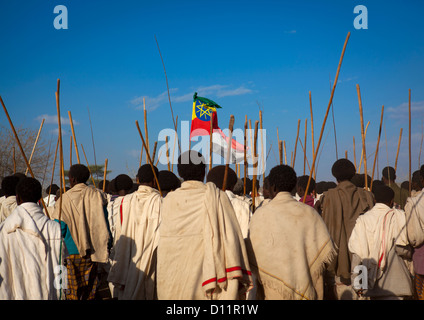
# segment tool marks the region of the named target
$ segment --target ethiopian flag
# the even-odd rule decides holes
[[[195,136],[201,136],[210,135],[211,118],[212,120],[212,134],[213,152],[219,154],[224,158],[228,149],[229,137],[226,136],[218,126],[217,109],[222,107],[215,102],[209,99],[202,97],[198,97],[196,92],[193,97],[193,106],[191,127],[190,136],[190,140]],[[231,144],[231,149],[230,162],[237,163],[244,161],[244,146],[236,141],[235,139],[232,139]]]

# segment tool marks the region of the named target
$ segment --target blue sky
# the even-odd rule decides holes
[[[155,41],[157,37],[166,67],[174,116],[186,121],[191,119],[193,92],[216,101],[223,107],[217,115],[221,129],[227,128],[231,113],[235,116],[235,127],[243,128],[245,115],[254,122],[259,119],[259,105],[263,113],[263,124],[267,132],[267,150],[272,146],[267,163],[267,171],[278,163],[277,126],[281,140],[285,140],[289,157],[294,148],[298,119],[301,119],[300,138],[304,138],[304,120],[308,119],[307,158],[312,165],[310,126],[309,93],[311,90],[314,116],[315,138],[317,142],[330,96],[330,84],[334,79],[346,34],[351,32],[333,101],[338,155],[340,159],[348,150],[348,157],[353,161],[353,135],[356,141],[356,159],[359,164],[361,145],[361,132],[356,83],[361,89],[365,124],[369,121],[367,140],[368,170],[372,170],[382,105],[385,105],[384,124],[380,145],[379,169],[394,164],[400,128],[403,132],[398,168],[398,182],[408,179],[408,89],[412,90],[412,170],[418,169],[424,107],[424,25],[422,1],[234,1],[119,1],[42,0],[38,1],[1,1],[0,6],[0,92],[15,126],[25,126],[38,130],[42,118],[47,119],[41,135],[49,140],[57,128],[55,96],[57,78],[61,80],[61,105],[64,152],[68,155],[70,131],[67,110],[72,112],[78,144],[83,144],[90,163],[94,163],[88,108],[90,113],[94,135],[96,162],[101,165],[107,157],[112,178],[121,173],[134,174],[138,168],[141,143],[135,124],[135,119],[143,126],[142,97],[146,98],[150,144],[154,143],[161,129],[173,127],[163,67]],[[318,164],[317,180],[332,180],[331,165],[336,159],[333,119],[331,112],[325,127]],[[56,16],[52,11],[56,5],[65,5],[68,10],[68,30],[56,30],[52,24]],[[354,7],[360,4],[368,8],[368,30],[355,30],[353,23],[355,18]],[[295,170],[303,175],[303,153],[298,143]],[[0,116],[0,124],[8,127],[6,116]],[[69,158],[65,155],[65,167]]]

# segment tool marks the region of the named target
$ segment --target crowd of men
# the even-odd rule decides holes
[[[38,180],[17,173],[2,179],[0,205],[0,299],[56,299],[79,300],[102,299],[135,300],[195,300],[324,299],[333,300],[424,299],[424,199],[423,194],[424,166],[413,175],[411,186],[397,185],[395,170],[391,167],[383,168],[381,180],[371,181],[371,177],[356,174],[355,166],[348,159],[339,159],[332,165],[332,173],[337,183],[317,182],[308,176],[298,176],[291,166],[278,165],[271,169],[261,188],[248,179],[246,184],[231,168],[216,166],[206,173],[205,158],[195,150],[181,153],[177,163],[178,176],[169,171],[159,171],[154,165],[146,164],[139,168],[135,182],[128,175],[120,174],[110,181],[105,181],[97,188],[87,184],[91,174],[86,166],[79,164],[71,165],[69,172],[69,186],[63,191],[55,184],[46,189],[47,196],[42,199],[42,186]]]

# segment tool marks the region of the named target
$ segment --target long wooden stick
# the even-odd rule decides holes
[[[362,146],[364,162],[364,166],[365,184],[365,189],[369,188],[368,187],[368,182],[367,175],[368,177],[367,170],[367,164],[366,149],[365,136],[364,127],[363,112],[361,96],[359,84],[356,85],[357,91],[360,117],[361,125]]]
[[[328,115],[332,102],[335,90],[338,80],[339,73],[343,59],[343,58],[350,34],[350,32],[348,32],[343,48],[341,56],[339,62],[336,74],[335,80],[333,83],[333,87],[331,92],[329,104],[328,104],[326,112],[321,129],[320,135],[315,151],[315,153],[311,168],[311,173],[310,173],[307,185],[305,192],[305,194],[307,194],[309,189],[310,184],[317,157],[317,156],[321,142],[323,133],[325,128],[325,125]],[[305,204],[306,198],[306,197],[304,197],[303,201]]]
[[[260,133],[261,137],[261,152],[262,166],[265,166],[265,152],[264,148],[263,133],[263,119],[262,112],[260,109],[259,113],[259,117],[260,121],[259,123],[261,131]],[[264,181],[265,177],[265,170],[263,170],[263,177],[262,181]]]
[[[283,147],[284,153],[285,165],[287,165],[287,159],[286,144],[284,139],[283,141]]]
[[[51,180],[50,181],[49,190],[48,201],[46,202],[50,203],[50,198],[51,190],[54,178],[55,172],[55,168],[57,157],[58,150],[59,144],[59,135],[58,137],[55,152],[53,164]]]
[[[280,165],[284,164],[283,163],[283,141],[281,140],[278,141],[279,147],[279,155]]]
[[[362,165],[363,161],[364,154],[363,153],[363,149],[361,149],[361,156],[359,165],[358,174],[362,173],[361,172]],[[365,127],[365,140],[367,136],[368,125],[369,127],[370,121],[368,121],[366,126]]]
[[[87,159],[85,151],[83,146],[81,143],[81,147],[86,161],[88,170],[89,170],[92,181],[94,187],[96,187],[95,181],[92,174],[89,163]]]
[[[156,172],[154,169],[152,160],[150,156],[150,154],[146,145],[145,139],[144,138],[141,132],[138,121],[136,119],[136,126],[138,130],[140,137],[142,140],[143,145],[146,151],[146,155],[148,160],[149,165],[150,164],[154,177],[156,183],[158,188],[158,190],[162,197],[162,192],[159,183],[156,173]]]
[[[169,87],[167,75],[163,58],[162,57],[158,42],[156,37],[155,35],[155,39],[158,49],[159,53],[162,63],[164,71],[165,76],[169,102],[171,113],[172,118],[174,126],[175,131],[177,132],[177,120],[174,120],[174,116],[171,101]],[[179,138],[178,141],[179,150],[181,153],[181,148]],[[147,139],[147,137],[145,138]],[[147,141],[149,140],[145,140]]]
[[[259,121],[256,120],[255,123],[254,142],[253,148],[254,152],[253,161],[253,170],[252,189],[252,213],[254,213],[256,208],[255,199],[256,199],[256,195],[257,189],[256,191],[257,171],[258,164],[257,145],[257,141],[258,127]]]
[[[357,171],[356,156],[356,151],[355,142],[355,138],[353,135],[353,153],[354,161],[355,171]]]
[[[372,190],[375,169],[377,158],[379,147],[380,140],[382,128],[383,119],[384,109],[384,104],[382,107],[381,114],[380,125],[379,130],[377,144],[374,159],[372,173],[370,186],[370,190]]]
[[[175,129],[174,143],[173,148],[172,158],[172,162],[171,171],[173,172],[174,159],[175,147],[177,143],[177,140],[179,145],[179,140],[177,130],[177,126]],[[178,124],[178,114],[176,117],[176,121]]]
[[[91,133],[92,141],[93,151],[94,159],[94,163],[96,170],[96,177],[98,180],[98,171],[96,153],[94,140],[93,129],[90,114],[88,105],[87,108],[89,119]]]
[[[78,148],[74,127],[73,121],[72,118],[71,111],[68,111],[68,114],[71,128],[73,141],[74,143],[75,150],[78,164],[80,164],[80,160]]]
[[[166,147],[166,153],[167,163],[168,171],[171,171],[170,163],[169,154],[169,149],[168,142],[169,138],[170,137],[166,136],[166,141],[165,139]]]
[[[396,172],[398,160],[399,153],[401,142],[402,135],[403,129],[402,127],[400,130],[400,132],[398,141],[397,154],[396,152],[395,167],[395,172]]]
[[[228,176],[229,164],[231,156],[232,142],[232,135],[234,123],[234,116],[232,115],[230,116],[229,129],[229,135],[227,145],[228,143],[227,149],[226,160],[226,164],[224,174],[222,189],[224,191],[226,190],[227,178]]]
[[[312,156],[313,158],[315,154],[315,150],[314,133],[313,114],[312,102],[311,91],[309,91],[309,100],[310,104],[311,122],[311,136],[312,152]],[[315,180],[316,178],[316,171],[314,167],[314,173],[313,171],[314,177]]]
[[[155,141],[153,150],[152,161],[154,162],[155,160],[157,148],[157,143],[159,142]]]
[[[246,190],[247,172],[247,128],[248,122],[247,115],[245,115],[244,134],[244,170],[243,189],[243,195],[246,195]]]
[[[61,221],[62,207],[62,197],[65,187],[63,161],[63,153],[62,134],[61,125],[60,104],[60,79],[58,79],[57,82],[57,90],[55,93],[58,121],[58,128],[59,150],[59,172],[60,184],[59,182],[60,187],[60,191],[59,212],[59,221]]]
[[[30,165],[36,148],[36,146],[38,142],[41,131],[44,123],[45,119],[42,119],[41,126],[40,124],[39,130],[37,134],[35,142],[33,146],[33,148],[29,159],[29,163]],[[26,176],[28,172],[28,166],[25,173]]]
[[[209,135],[210,139],[209,150],[209,171],[213,170],[212,169],[212,162],[213,144],[213,118],[211,114],[210,119],[210,131]]]
[[[104,193],[105,191],[106,183],[107,167],[108,163],[108,159],[106,157],[105,161],[104,170],[103,182],[103,186],[102,189]]]
[[[305,120],[305,132],[304,145],[303,149],[304,153],[304,164],[303,173],[305,176],[306,172],[306,163],[307,159],[306,154],[307,136],[307,117]]]
[[[148,134],[147,117],[147,112],[145,103],[145,99],[143,96],[143,106],[144,120],[144,124],[146,147],[145,146],[147,153],[148,151],[150,155],[149,137]]]
[[[300,124],[301,120],[299,118],[298,120],[297,133],[295,143],[294,152],[292,161],[292,165],[291,165],[294,170],[295,164],[296,155],[297,149],[297,145],[299,136]]]
[[[411,89],[409,89],[409,196],[411,196],[411,184],[412,174],[411,155]]]
[[[32,177],[35,178],[32,170],[27,158],[23,149],[20,141],[13,124],[5,105],[3,101],[1,95],[0,97],[0,101],[2,105],[9,122],[10,125],[15,137],[17,143],[20,149],[22,155]],[[40,200],[46,212],[46,215],[50,218],[49,214],[48,213],[47,208],[43,199],[42,197]]]

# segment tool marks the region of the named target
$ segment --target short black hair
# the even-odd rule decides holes
[[[75,164],[71,166],[69,170],[69,176],[74,178],[75,179],[77,183],[86,183],[90,176],[90,172],[87,166],[86,166],[82,164]]]
[[[46,188],[45,191],[47,194],[51,194],[56,195],[57,190],[59,189],[58,185],[54,184],[52,184]]]
[[[232,192],[237,195],[242,196],[244,191],[244,179],[237,179],[237,181],[233,188]]]
[[[326,183],[325,181],[320,181],[316,183],[315,190],[317,194],[321,194],[326,191],[328,190],[326,188],[325,190]]]
[[[335,161],[332,167],[332,174],[337,180],[338,181],[342,181],[351,180],[355,174],[356,170],[354,165],[350,160],[343,158],[336,161]]]
[[[328,189],[336,188],[337,186],[337,184],[335,182],[331,181],[327,181],[325,184],[326,191],[330,190]]]
[[[424,166],[423,164],[420,168],[419,173],[422,178],[424,178]]]
[[[357,187],[364,188],[365,186],[365,174],[355,174],[353,178],[352,176],[351,182],[357,186]],[[367,175],[367,185],[370,186],[372,178],[370,177],[372,176]]]
[[[383,203],[388,205],[394,198],[394,192],[389,186],[385,185],[379,185],[372,189],[376,203]]]
[[[186,181],[191,180],[203,181],[204,180],[206,164],[205,166],[205,159],[201,153],[197,151],[193,150],[189,150],[184,152],[179,156],[177,165],[178,173],[182,179]]]
[[[212,182],[220,189],[222,189],[223,185],[223,180],[225,172],[225,165],[220,165],[213,167],[209,172],[206,179],[207,182]],[[228,168],[227,178],[226,185],[226,189],[231,190],[233,190],[234,187],[237,182],[237,176],[234,170],[230,168]]]
[[[388,167],[383,168],[382,173],[383,177],[392,181],[394,181],[396,178],[396,172],[394,168],[390,166],[386,166]]]
[[[168,191],[166,192],[172,191],[177,189],[181,186],[181,182],[179,178],[172,172],[167,170],[160,170],[159,173],[158,178],[160,186],[162,191]]]
[[[402,185],[400,186],[402,189],[409,190],[409,181],[404,181],[400,184]]]
[[[137,175],[138,181],[141,183],[149,183],[154,182],[155,178],[153,173],[152,168],[150,164],[143,164],[139,169]],[[153,165],[153,168],[157,177],[159,172],[156,166]]]
[[[133,181],[128,175],[124,174],[120,174],[114,178],[114,190],[116,191],[125,190],[127,191],[132,189],[133,185]]]
[[[304,175],[297,178],[297,186],[302,188],[305,192],[308,183],[309,177],[308,175]],[[314,178],[311,177],[311,179],[308,191],[309,193],[315,190],[316,184]]]
[[[270,185],[275,187],[278,193],[279,192],[283,191],[290,192],[295,188],[297,182],[297,178],[296,173],[293,168],[287,165],[277,165],[271,169],[269,175],[269,179]]]
[[[17,185],[21,180],[21,179],[14,175],[13,175],[5,177],[2,181],[1,186],[1,187],[4,192],[6,196],[6,197],[16,195],[16,189]]]
[[[385,185],[383,181],[379,180],[374,180],[372,185],[372,189],[371,191],[375,190],[373,189],[375,188],[382,185]]]
[[[27,177],[19,181],[19,182],[16,188],[16,191],[17,195],[22,202],[32,202],[37,203],[40,199],[42,195],[42,188],[41,184],[37,179],[29,177]]]

